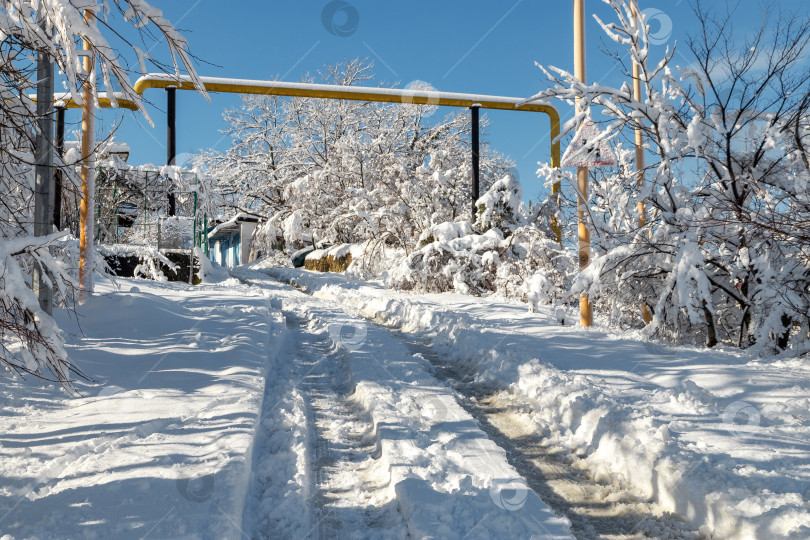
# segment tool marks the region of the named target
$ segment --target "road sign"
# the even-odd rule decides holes
[[[606,140],[601,140],[594,144],[594,140],[598,139],[600,133],[599,129],[593,121],[588,118],[583,122],[571,143],[566,150],[561,161],[561,167],[608,167],[616,165],[616,160],[613,152]]]

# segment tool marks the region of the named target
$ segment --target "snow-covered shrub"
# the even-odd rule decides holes
[[[398,289],[425,292],[436,292],[455,291],[467,294],[480,295],[494,290],[494,271],[503,237],[498,229],[492,229],[484,234],[474,234],[469,222],[445,222],[430,228],[420,239],[420,244],[426,244],[410,255],[390,276],[388,284]]]
[[[521,203],[522,189],[519,183],[510,174],[494,183],[491,187],[476,203],[478,210],[477,223],[484,231],[493,227],[509,229],[509,224],[516,223],[518,210]]]
[[[41,309],[37,297],[31,289],[31,269],[34,264],[40,266],[54,285],[54,302],[58,305],[71,306],[77,284],[73,276],[76,266],[77,244],[64,232],[58,232],[45,237],[22,236],[0,242],[0,363],[18,373],[26,373],[58,381],[69,387],[71,373],[81,375],[68,361],[63,338],[53,318]]]
[[[563,299],[570,284],[571,258],[552,240],[548,226],[543,217],[543,207],[539,206],[533,213],[528,213],[520,201],[521,187],[510,175],[496,182],[477,202],[479,209],[479,223],[486,226],[486,231],[478,233],[468,221],[435,224],[423,233],[419,241],[420,248],[401,261],[388,277],[387,284],[398,289],[431,292],[455,291],[466,294],[482,295],[494,293],[524,301],[552,303]]]
[[[95,247],[100,256],[107,261],[107,272],[113,275],[131,275],[135,277],[139,277],[156,281],[169,281],[163,271],[163,267],[172,272],[177,272],[178,266],[156,249],[150,246],[118,244],[114,245],[104,245],[100,244]]]

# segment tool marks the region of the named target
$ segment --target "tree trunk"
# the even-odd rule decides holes
[[[792,330],[793,320],[789,315],[783,314],[781,317],[781,321],[784,328],[783,333],[778,337],[777,341],[777,345],[780,350],[784,350],[788,347],[791,330]]]
[[[718,342],[716,338],[716,333],[715,326],[712,313],[708,308],[706,302],[703,303],[703,308],[706,319],[707,327],[707,335],[706,346],[709,348],[716,346]]]

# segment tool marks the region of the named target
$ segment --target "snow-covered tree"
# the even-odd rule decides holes
[[[226,152],[207,152],[200,158],[233,210],[254,214],[268,220],[262,230],[268,245],[283,237],[286,242],[335,243],[367,241],[412,250],[421,233],[434,223],[468,218],[472,203],[470,193],[470,118],[465,111],[437,121],[428,118],[429,107],[409,104],[381,104],[358,101],[245,96],[241,107],[224,114],[234,143]],[[324,67],[316,77],[306,77],[303,81],[343,85],[367,84],[373,80],[370,62],[358,59]],[[486,188],[512,165],[505,158],[487,148],[482,153],[482,189]]]
[[[563,128],[570,133],[599,112],[611,119],[604,123],[600,139],[622,140],[638,128],[644,132],[647,152],[646,182],[640,187],[630,155],[618,145],[619,167],[596,173],[589,214],[595,257],[575,285],[574,292],[586,292],[612,320],[640,326],[639,307],[644,301],[654,317],[647,331],[679,340],[702,341],[710,346],[720,341],[746,347],[754,344],[764,352],[790,347],[807,348],[810,305],[810,212],[808,152],[810,73],[804,61],[810,41],[810,22],[806,18],[764,15],[760,31],[741,39],[732,32],[732,18],[724,3],[695,3],[696,33],[685,45],[693,61],[684,67],[674,65],[674,50],[667,47],[661,58],[653,58],[649,26],[636,0],[604,0],[614,9],[615,22],[599,22],[608,37],[631,54],[615,54],[629,81],[619,88],[579,82],[571,73],[553,67],[543,68],[551,84],[530,101],[579,100],[578,113]],[[630,85],[630,61],[639,63],[644,98],[635,101]],[[646,208],[645,224],[640,226],[640,202]]]
[[[101,4],[86,0],[7,0],[0,9],[0,119],[0,236],[3,240],[0,246],[0,363],[15,371],[56,380],[70,388],[70,367],[59,330],[53,319],[39,307],[38,300],[31,290],[30,269],[37,264],[53,285],[56,301],[70,306],[72,288],[76,285],[72,274],[74,246],[66,231],[40,237],[33,236],[34,141],[36,136],[36,117],[34,104],[27,96],[36,90],[36,53],[43,53],[54,61],[64,77],[60,82],[76,103],[83,103],[81,89],[85,76],[81,70],[82,59],[76,46],[80,38],[91,44],[91,54],[109,96],[114,90],[141,105],[141,97],[133,90],[132,69],[123,64],[120,48],[128,48],[138,55],[142,71],[149,56],[127,41],[114,45],[107,38],[121,40],[123,26],[132,25],[144,38],[165,39],[177,73],[182,65],[195,82],[200,83],[191,63],[187,42],[155,8],[142,0],[115,0]],[[85,10],[95,11],[96,17],[85,17]],[[92,97],[97,106],[97,94]]]

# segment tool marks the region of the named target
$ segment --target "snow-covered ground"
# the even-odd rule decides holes
[[[58,312],[73,361],[95,381],[75,383],[84,397],[69,397],[57,387],[37,381],[6,380],[0,394],[0,538],[449,538],[697,538],[761,538],[810,537],[810,369],[798,359],[758,360],[735,351],[670,348],[614,332],[559,325],[549,312],[528,313],[524,304],[456,295],[415,295],[391,292],[376,284],[291,269],[264,269],[255,265],[201,286],[132,280],[102,281],[77,322]]]
[[[526,432],[540,434],[545,447],[560,454],[594,480],[634,492],[641,500],[652,501],[661,512],[675,512],[712,538],[810,538],[810,366],[805,358],[758,359],[739,351],[672,348],[606,329],[556,325],[556,317],[542,310],[531,315],[522,304],[450,294],[414,295],[392,292],[375,284],[350,282],[341,276],[278,268],[270,273],[350,311],[425,339],[467,379],[488,390],[485,400],[516,412],[514,421],[523,422]]]
[[[59,313],[74,362],[97,381],[76,383],[84,397],[74,399],[50,384],[14,381],[3,390],[0,423],[0,539],[31,538],[419,538],[431,535],[444,538],[570,538],[567,519],[556,514],[528,487],[504,453],[457,402],[454,390],[433,377],[428,361],[412,354],[391,332],[347,315],[339,306],[307,296],[258,272],[241,272],[240,278],[196,287],[136,280],[100,283],[97,296],[79,310],[79,323]]]
[[[6,379],[0,392],[0,536],[4,538],[238,538],[243,504],[251,467],[249,459],[261,407],[269,356],[275,348],[284,324],[277,311],[270,310],[266,297],[220,286],[191,286],[122,279],[118,291],[107,281],[97,285],[98,293],[80,309],[78,322],[60,311],[55,315],[66,334],[71,360],[96,382],[75,382],[81,398],[69,397],[55,385]]]

